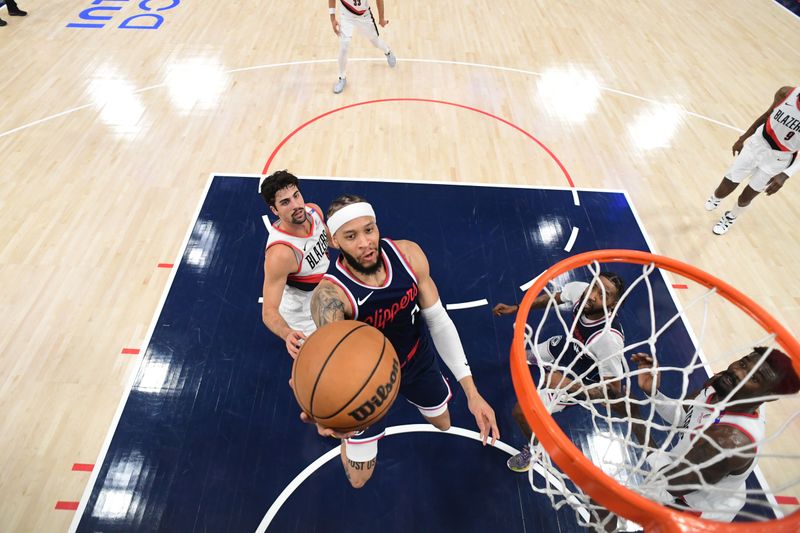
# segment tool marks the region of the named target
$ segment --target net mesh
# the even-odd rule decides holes
[[[779,518],[785,513],[773,495],[800,495],[800,455],[795,444],[800,431],[798,399],[773,395],[738,401],[732,397],[756,375],[761,364],[778,346],[775,333],[754,326],[754,321],[720,295],[717,289],[682,280],[683,305],[675,306],[672,285],[656,265],[614,264],[613,268],[629,283],[616,304],[601,276],[601,264],[594,262],[550,280],[543,291],[548,297],[541,310],[531,310],[525,332],[526,354],[536,388],[548,412],[556,415],[555,420],[587,458],[618,483],[657,503],[725,523],[732,520],[761,521]],[[572,507],[580,525],[598,530],[640,530],[639,526],[607,512],[562,472],[534,436],[530,444],[534,464],[528,475],[532,489],[547,496],[554,508]],[[725,412],[755,401],[779,400],[780,409],[771,409],[764,432],[758,433],[765,405],[741,424],[755,434],[755,442],[720,445],[720,438],[711,438],[712,426],[732,420]],[[755,345],[766,348],[729,393],[708,400],[709,376],[752,352]],[[579,299],[571,305],[559,305],[556,298],[573,279],[589,283]],[[712,477],[714,469],[731,457],[749,464],[738,476]],[[622,333],[624,347],[609,355],[607,351],[600,353],[602,336]],[[622,392],[615,395],[608,376],[608,357],[618,361],[621,368],[616,377]],[[640,373],[655,378],[661,392],[640,390]],[[591,306],[596,315],[599,300],[605,320],[579,322]],[[654,366],[639,366],[631,360],[634,353],[650,354]],[[769,486],[757,465],[769,466]],[[695,454],[701,445],[709,451],[700,460]],[[593,324],[593,332],[587,340],[585,323]],[[590,294],[598,295],[593,304]]]

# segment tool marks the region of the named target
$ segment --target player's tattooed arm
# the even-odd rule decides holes
[[[315,289],[312,295],[310,306],[313,319],[318,328],[326,324],[346,318],[345,311],[345,306],[339,296],[339,292],[334,286],[329,283],[320,283]]]

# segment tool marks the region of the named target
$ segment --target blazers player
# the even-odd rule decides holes
[[[313,293],[311,311],[317,327],[337,320],[350,319],[363,321],[382,331],[395,348],[401,363],[401,384],[399,393],[415,406],[429,423],[444,431],[450,428],[450,416],[447,405],[451,395],[449,386],[439,369],[436,353],[441,357],[463,389],[485,444],[491,434],[493,444],[499,435],[493,410],[478,392],[456,328],[440,301],[437,288],[430,275],[427,258],[419,246],[411,241],[381,239],[372,206],[355,195],[346,195],[334,200],[328,212],[328,223],[333,245],[339,249],[340,255]],[[362,487],[373,474],[378,450],[377,442],[383,436],[382,421],[357,435],[337,435],[330,429],[317,426],[320,434],[347,438],[342,441],[342,459],[346,474],[353,487]],[[423,320],[427,326],[433,346],[424,330]]]
[[[300,191],[298,178],[283,169],[274,173],[263,180],[260,187],[260,194],[278,220],[268,227],[269,235],[265,252],[262,317],[266,326],[276,335],[285,341],[288,352],[295,359],[304,338],[316,329],[311,317],[310,306],[311,294],[328,268],[328,236],[320,208],[314,204],[306,204]]]
[[[749,183],[741,193],[735,206],[724,214],[713,228],[713,232],[718,235],[725,234],[758,194],[764,191],[770,196],[780,190],[788,178],[800,170],[800,162],[797,156],[800,145],[800,87],[793,88],[786,86],[778,90],[771,105],[733,145],[732,152],[736,157],[727,173],[705,205],[706,210],[711,211],[717,207],[722,199],[728,196],[745,178],[750,177]]]
[[[646,395],[652,397],[655,410],[668,426],[682,429],[679,440],[669,449],[656,449],[647,459],[652,469],[661,473],[667,482],[666,488],[659,484],[653,497],[663,502],[672,502],[672,506],[698,514],[701,518],[723,522],[731,522],[747,502],[746,479],[757,465],[759,444],[763,442],[766,434],[763,402],[773,400],[770,396],[796,394],[800,389],[800,381],[789,357],[780,350],[755,347],[752,352],[729,365],[726,369],[712,376],[700,389],[683,400],[669,398],[660,391],[660,371],[638,373],[637,383]],[[631,357],[638,369],[653,369],[653,356],[638,352]],[[634,433],[642,443],[645,438],[641,431]]]

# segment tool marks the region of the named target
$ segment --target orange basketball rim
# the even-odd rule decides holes
[[[800,374],[800,343],[764,309],[734,287],[695,267],[671,258],[640,251],[619,249],[609,249],[582,253],[563,260],[546,270],[526,292],[516,317],[510,357],[513,384],[521,407],[534,433],[555,463],[587,494],[600,504],[615,513],[643,526],[647,532],[665,533],[698,532],[797,533],[800,529],[800,510],[780,519],[762,522],[723,523],[704,520],[690,514],[663,506],[621,485],[589,460],[561,430],[541,401],[530,374],[526,358],[524,332],[532,302],[542,292],[549,281],[566,272],[593,263],[629,263],[645,265],[654,264],[661,269],[670,271],[710,288],[715,287],[720,295],[741,309],[766,330],[775,334],[778,343],[792,359],[796,371]]]

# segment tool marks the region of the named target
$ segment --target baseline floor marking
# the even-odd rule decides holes
[[[99,452],[95,465],[103,464],[123,411],[131,392],[137,376],[146,358],[140,356],[137,367],[129,370],[128,382],[125,388],[109,428],[108,432]],[[171,268],[167,281],[142,344],[142,349],[147,350],[162,310],[179,268]],[[190,221],[186,234],[175,259],[175,264],[180,264],[196,223],[209,191],[214,178],[214,174],[211,174],[200,197],[196,210]],[[92,472],[68,531],[72,533],[76,531],[102,466],[97,466]]]
[[[315,472],[329,461],[341,454],[338,445],[321,456],[304,469],[291,481],[270,506],[255,533],[264,533],[282,506],[299,486]],[[426,432],[459,436],[482,442],[482,438],[477,432],[454,426],[444,432],[429,424],[409,424],[386,428],[385,437],[393,435]],[[547,476],[549,482],[559,488],[563,485],[558,480],[549,474],[537,464],[533,470],[543,476]],[[518,450],[499,440],[493,446],[512,456],[518,454]],[[581,515],[588,519],[588,514],[584,510]]]

